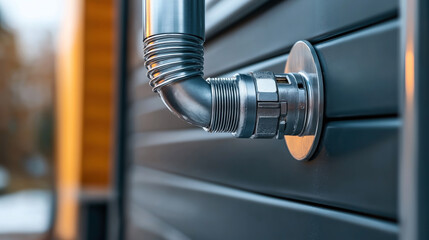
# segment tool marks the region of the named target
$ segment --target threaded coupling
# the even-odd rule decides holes
[[[211,121],[210,125],[206,130],[210,132],[226,132],[231,133],[236,131],[238,127],[240,114],[240,98],[237,80],[236,78],[210,78],[206,80],[210,83],[212,92],[212,108]]]
[[[240,138],[283,138],[283,134],[294,135],[299,135],[304,131],[307,107],[307,102],[305,82],[300,74],[273,74],[272,72],[262,71],[248,74],[239,74],[232,78],[209,78],[208,81],[210,83],[212,96],[212,104],[211,121],[209,126],[205,129],[210,132],[229,132]]]

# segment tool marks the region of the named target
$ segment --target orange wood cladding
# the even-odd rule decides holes
[[[57,174],[57,194],[58,200],[55,227],[55,239],[66,240],[72,240],[79,239],[79,204],[85,197],[102,193],[102,197],[108,197],[110,192],[112,149],[113,143],[114,87],[115,35],[116,24],[115,13],[116,0],[66,0],[64,18],[59,36],[58,77],[56,88],[56,102]]]
[[[114,44],[115,37],[114,32],[115,27],[114,4],[114,0],[84,0],[83,49],[83,79],[82,88],[83,92],[82,121],[82,144],[81,177],[81,188],[106,188],[110,186],[113,128],[113,94],[114,72],[114,61],[115,57]]]

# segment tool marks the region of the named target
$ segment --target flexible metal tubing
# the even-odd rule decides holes
[[[186,34],[160,34],[147,37],[144,41],[144,54],[145,66],[148,70],[147,75],[150,81],[148,82],[155,92],[164,86],[179,81],[198,76],[203,77],[203,64],[204,60],[203,55],[203,40],[195,36]]]
[[[164,86],[180,81],[195,77],[200,77],[203,81],[203,40],[193,35],[181,34],[160,34],[147,37],[144,41],[144,54],[145,66],[148,70],[147,75],[149,79],[149,83],[155,93]],[[212,109],[210,126],[205,129],[210,132],[235,132],[238,127],[240,112],[239,92],[237,80],[234,78],[212,78],[207,80],[211,84],[212,98]]]

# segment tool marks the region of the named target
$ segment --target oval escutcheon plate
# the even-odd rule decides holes
[[[324,93],[322,72],[316,52],[310,43],[306,41],[298,41],[292,48],[285,67],[285,73],[298,73],[304,76],[308,95],[307,116],[303,132],[299,135],[295,136],[289,135],[285,135],[285,139],[287,147],[292,156],[297,160],[310,160],[317,148],[321,134],[323,125],[324,105]]]

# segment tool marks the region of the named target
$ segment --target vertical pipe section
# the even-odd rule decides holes
[[[144,21],[144,38],[159,34],[172,33],[177,33],[193,35],[198,37],[204,40],[205,30],[205,23],[204,19],[205,15],[205,9],[204,0],[144,0]]]

